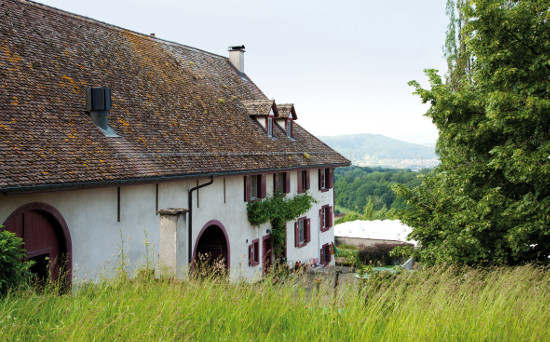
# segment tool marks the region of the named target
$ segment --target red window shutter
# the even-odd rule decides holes
[[[289,193],[290,191],[290,172],[285,172],[284,175],[285,184],[284,189],[284,193]]]
[[[324,249],[323,246],[320,250],[320,263],[323,264],[325,263],[324,258],[325,260],[324,255]]]
[[[299,247],[299,224],[297,221],[295,224],[295,247]]]
[[[298,172],[297,170],[298,180],[297,178],[298,182],[298,193],[304,192],[303,191],[302,176],[302,172],[304,171],[300,170]]]
[[[265,198],[266,196],[266,178],[267,178],[265,174],[261,175],[257,175],[260,179],[260,186],[258,198]]]
[[[328,220],[327,228],[332,227],[333,225],[333,218],[332,207],[328,207],[327,209],[328,213],[327,216],[328,214],[328,218],[327,222]]]
[[[279,174],[275,173],[273,175],[273,192],[276,193],[278,188],[278,175]]]
[[[246,202],[250,201],[250,176],[244,176],[244,201]]]
[[[291,120],[289,120],[290,130],[290,137],[293,137],[293,121]]]
[[[306,183],[304,187],[304,189],[310,189],[310,179],[309,170],[304,171],[306,172]]]
[[[306,230],[305,234],[306,242],[310,242],[311,238],[310,229],[310,219],[307,219],[305,223],[306,223]]]
[[[334,179],[333,172],[334,174],[334,169],[327,169],[328,184],[328,188],[333,188]]]
[[[322,190],[322,169],[319,169],[318,172],[318,189],[321,190]]]

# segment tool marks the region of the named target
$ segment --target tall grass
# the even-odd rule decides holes
[[[0,299],[0,339],[7,341],[118,341],[184,341],[188,340],[219,341],[271,340],[276,341],[317,340],[370,341],[421,340],[476,341],[549,340],[550,314],[550,276],[547,268],[526,266],[514,268],[473,269],[440,268],[398,275],[379,275],[368,280],[343,279],[335,290],[333,278],[296,277],[277,283],[269,279],[255,284],[229,282],[213,278],[180,282],[147,278],[132,280],[106,280],[98,284],[81,285],[73,294],[57,295],[52,292],[13,292]]]

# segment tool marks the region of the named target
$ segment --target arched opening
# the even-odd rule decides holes
[[[36,275],[38,280],[64,281],[68,285],[70,284],[72,267],[72,244],[70,234],[65,221],[59,212],[53,207],[44,203],[31,203],[21,207],[16,210],[5,220],[3,224],[6,229],[16,234],[23,239],[28,259],[34,261],[31,271]]]
[[[219,221],[214,220],[207,223],[200,232],[196,241],[193,256],[193,261],[196,265],[198,262],[202,266],[206,265],[207,266],[221,265],[227,270],[229,269],[230,261],[230,251],[228,238],[225,229]]]

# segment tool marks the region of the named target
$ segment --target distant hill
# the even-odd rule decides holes
[[[413,170],[417,170],[423,168],[436,166],[439,162],[436,155],[434,146],[429,146],[411,143],[391,138],[377,134],[363,134],[359,134],[332,136],[323,136],[318,138],[353,162],[354,165],[365,166],[376,166],[400,168],[409,168]]]

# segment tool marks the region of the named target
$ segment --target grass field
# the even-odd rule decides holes
[[[185,341],[248,341],[252,340],[289,341],[325,340],[329,341],[434,341],[539,341],[550,340],[550,278],[549,269],[525,266],[516,268],[471,269],[441,268],[397,275],[380,274],[367,280],[359,280],[349,277],[335,289],[333,278],[294,277],[277,283],[267,280],[254,284],[232,283],[217,279],[197,280],[182,282],[149,279],[137,280],[106,280],[98,284],[82,284],[72,294],[56,295],[53,290],[40,293],[33,291],[12,292],[0,300],[0,339],[4,341]]]

